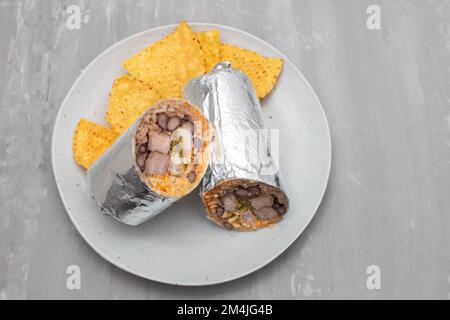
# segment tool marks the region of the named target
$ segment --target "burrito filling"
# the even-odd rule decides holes
[[[205,194],[204,200],[210,218],[217,223],[229,229],[244,230],[255,230],[267,226],[276,222],[281,219],[288,209],[288,200],[284,193],[279,189],[269,185],[259,182],[241,179],[228,180]]]
[[[136,164],[145,180],[151,187],[156,189],[163,194],[173,196],[181,196],[192,190],[202,177],[206,165],[202,155],[206,145],[204,133],[208,127],[206,121],[198,110],[186,102],[182,104],[176,102],[171,104],[160,106],[144,115],[136,130],[135,139]]]

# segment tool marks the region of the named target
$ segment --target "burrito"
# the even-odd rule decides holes
[[[210,131],[208,123],[199,108],[184,100],[178,99],[169,99],[160,101],[146,110],[140,117],[92,166],[87,173],[90,192],[102,212],[110,215],[122,222],[131,225],[137,225],[155,216],[167,208],[176,201],[189,193],[198,186],[206,170],[209,158]]]
[[[209,219],[226,228],[243,231],[260,229],[272,225],[281,220],[288,210],[289,202],[287,195],[281,188],[280,177],[276,159],[272,156],[270,146],[267,140],[268,132],[264,127],[260,104],[250,81],[245,74],[238,70],[232,69],[229,62],[221,62],[208,74],[193,79],[185,85],[184,92],[185,98],[200,107],[213,128],[213,142],[211,146],[211,158],[209,166],[202,183],[200,193]]]
[[[205,172],[209,155],[207,151],[209,144],[209,127],[207,121],[199,109],[185,101],[172,99],[162,101],[148,110],[142,117],[137,127],[134,142],[134,159],[140,175],[150,189],[162,195],[169,197],[183,197],[197,187]]]

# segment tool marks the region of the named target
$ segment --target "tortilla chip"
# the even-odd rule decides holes
[[[114,82],[111,90],[108,110],[105,117],[112,130],[119,134],[121,134],[128,129],[141,114],[150,106],[151,106],[161,99],[161,95],[153,88],[149,85],[132,77],[124,75],[118,78]]]
[[[209,72],[220,60],[220,30],[207,30],[209,31],[199,32],[196,33],[199,41],[200,41],[200,45],[204,55],[205,64],[206,72]]]
[[[118,136],[115,132],[110,129],[82,118],[77,125],[74,133],[73,142],[73,152],[75,161],[84,168],[87,169],[111,146]]]
[[[177,26],[176,30],[164,38],[141,51],[123,63],[124,68],[133,76],[145,82],[158,89],[163,98],[178,98],[182,97],[182,90],[185,82],[204,73],[205,69],[203,53],[196,35],[187,23],[183,21]]]
[[[245,73],[251,80],[255,89],[257,96],[262,99],[272,90],[277,80],[282,68],[283,60],[278,58],[271,58],[260,55],[255,52],[225,43],[221,43],[220,48],[221,57],[220,58],[221,61],[230,61],[233,67],[239,69]]]

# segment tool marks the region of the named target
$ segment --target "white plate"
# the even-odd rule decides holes
[[[225,282],[244,276],[264,266],[283,252],[302,232],[315,214],[325,191],[329,175],[331,162],[331,144],[328,124],[319,100],[298,69],[280,52],[262,40],[245,32],[227,26],[193,23],[193,28],[198,31],[216,28],[221,30],[221,37],[223,41],[254,50],[264,55],[284,58],[284,67],[275,89],[263,102],[263,112],[267,128],[280,128],[280,166],[287,194],[290,198],[290,210],[280,223],[273,227],[254,232],[235,232],[222,229],[206,219],[197,190],[155,218],[137,227],[126,226],[109,217],[100,214],[88,193],[85,172],[74,162],[71,145],[74,128],[81,117],[103,124],[111,84],[116,77],[124,73],[121,62],[173,30],[174,25],[160,27],[134,35],[119,42],[98,56],[80,75],[68,93],[59,111],[54,128],[52,144],[52,161],[55,178],[62,200],[71,220],[81,235],[98,254],[116,266],[141,277],[165,283],[181,285],[207,285]]]

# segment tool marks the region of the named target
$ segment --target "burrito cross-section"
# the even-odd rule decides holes
[[[162,195],[170,197],[181,197],[192,191],[199,183],[203,176],[206,169],[208,153],[206,152],[209,142],[209,129],[207,121],[198,108],[182,100],[167,100],[159,103],[146,112],[137,126],[134,144],[135,162],[141,176],[148,186]]]
[[[281,220],[288,210],[289,206],[288,198],[281,186],[277,160],[272,151],[278,140],[268,142],[269,131],[263,125],[261,106],[250,81],[244,73],[235,69],[227,62],[221,62],[208,74],[193,79],[185,86],[184,93],[187,99],[200,107],[210,123],[213,133],[211,148],[211,161],[201,186],[201,196],[207,212],[208,218],[225,228],[244,231],[260,229],[272,225]]]
[[[208,123],[199,108],[182,99],[169,99],[160,101],[146,110],[126,132],[121,135],[109,150],[102,155],[88,171],[88,182],[91,194],[102,212],[109,214],[124,223],[131,225],[137,225],[153,217],[167,208],[174,202],[186,195],[196,188],[205,173],[209,158],[210,131]]]

